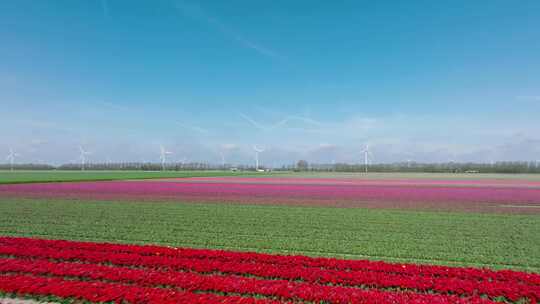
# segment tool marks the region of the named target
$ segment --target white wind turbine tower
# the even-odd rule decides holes
[[[19,153],[14,152],[14,151],[11,147],[9,150],[10,152],[7,157],[6,160],[8,160],[10,163],[10,171],[12,171],[14,170],[14,166],[15,158],[21,155],[17,154]]]
[[[111,169],[110,167],[112,162],[111,158],[107,156],[106,159],[106,165],[107,169]]]
[[[259,169],[259,153],[265,152],[263,151],[266,149],[262,148],[258,148],[255,144],[253,147],[253,148],[255,152],[255,156],[256,166],[255,168],[257,172]]]
[[[87,151],[81,146],[79,146],[80,155],[79,158],[81,162],[81,170],[84,171],[85,169],[86,159],[86,155],[90,155],[92,153]]]
[[[369,144],[366,144],[365,149],[361,151],[364,155],[364,165],[365,173],[369,172],[368,171],[369,159],[369,157],[373,155],[372,154],[369,150]]]
[[[162,144],[160,147],[160,157],[162,169],[163,171],[165,170],[166,156],[172,154],[172,152],[166,150]]]
[[[222,162],[222,168],[224,169],[226,164],[225,155],[223,151],[220,151],[220,154]]]

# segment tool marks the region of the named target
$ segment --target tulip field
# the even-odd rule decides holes
[[[364,175],[343,175],[271,174],[258,177],[245,175],[228,176],[223,175],[155,176],[151,179],[79,179],[75,182],[40,182],[8,183],[0,185],[0,298],[13,298],[66,303],[508,303],[537,303],[540,299],[540,179],[490,175],[483,178],[407,177],[400,175],[368,178]]]
[[[534,303],[540,299],[540,275],[511,271],[495,271],[484,269],[458,268],[377,262],[272,255],[150,246],[122,245],[0,237],[0,271],[0,287],[4,292],[21,293],[39,296],[51,295],[63,298],[73,298],[96,302],[160,303],[306,303],[492,303],[496,300],[503,299],[514,302],[523,301]]]
[[[101,200],[147,201],[169,201],[232,202],[252,204],[354,207],[412,209],[431,209],[453,211],[475,211],[509,213],[540,213],[540,181],[475,180],[471,181],[439,180],[371,180],[337,179],[269,178],[237,177],[194,177],[188,178],[161,180],[99,181],[68,183],[32,183],[4,185],[0,187],[0,196],[9,197],[58,198]]]

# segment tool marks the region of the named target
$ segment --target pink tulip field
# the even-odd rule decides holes
[[[164,180],[78,182],[68,183],[43,183],[0,185],[0,196],[64,198],[81,198],[93,200],[188,201],[193,202],[209,202],[314,206],[358,207],[380,208],[417,209],[494,212],[503,213],[540,213],[540,182],[535,181],[481,180],[391,180],[325,179],[271,178],[191,178]]]

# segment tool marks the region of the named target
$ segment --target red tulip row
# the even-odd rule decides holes
[[[279,298],[284,301],[309,301],[318,303],[322,301],[330,303],[481,303],[495,303],[476,296],[465,298],[447,295],[421,294],[410,292],[391,292],[375,290],[363,290],[355,288],[339,287],[290,282],[285,280],[261,280],[236,276],[204,275],[190,273],[132,269],[124,267],[115,267],[91,264],[69,263],[54,263],[46,261],[34,261],[11,259],[0,259],[0,272],[55,276],[95,280],[128,284],[135,284],[140,287],[149,287],[164,286],[176,288],[192,292],[196,291],[230,293],[248,295],[259,295]]]
[[[489,269],[424,265],[390,263],[361,260],[347,260],[328,258],[315,258],[303,256],[288,256],[253,253],[248,253],[214,250],[175,248],[154,246],[126,245],[103,243],[77,242],[58,240],[49,240],[20,238],[0,237],[0,245],[18,245],[22,244],[43,247],[65,249],[82,249],[91,251],[136,254],[146,256],[165,256],[169,257],[207,260],[216,260],[224,262],[249,262],[253,263],[286,266],[297,266],[350,271],[353,270],[379,272],[387,274],[397,274],[417,276],[459,278],[469,280],[478,280],[512,282],[521,282],[531,285],[540,285],[540,275],[536,274],[509,270],[494,271]]]
[[[266,278],[278,278],[290,280],[300,280],[314,284],[334,284],[375,288],[393,288],[410,289],[425,292],[435,292],[443,294],[456,294],[466,296],[481,294],[494,298],[500,296],[515,301],[521,298],[528,298],[535,301],[540,299],[540,286],[524,284],[518,281],[510,281],[468,280],[434,276],[430,277],[421,275],[398,275],[390,273],[363,271],[350,271],[310,268],[292,266],[261,264],[240,261],[234,262],[223,262],[215,260],[206,260],[164,256],[146,256],[134,254],[65,249],[60,251],[56,248],[50,248],[31,246],[2,244],[0,248],[0,254],[22,257],[35,258],[50,258],[58,260],[84,261],[94,263],[111,263],[116,265],[137,266],[156,268],[165,268],[209,273],[214,272],[245,275],[253,275]]]
[[[274,300],[249,298],[236,296],[223,296],[212,294],[203,294],[158,288],[141,287],[130,285],[93,281],[78,281],[70,280],[54,277],[40,277],[28,275],[12,274],[0,275],[0,290],[7,293],[14,293],[26,295],[41,296],[46,296],[51,295],[63,298],[72,298],[85,300],[93,302],[136,303],[159,304],[193,303],[210,304],[232,303],[253,304],[265,304],[282,303]]]

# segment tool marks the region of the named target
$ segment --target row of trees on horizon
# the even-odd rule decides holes
[[[383,164],[369,164],[367,167],[367,172],[400,172],[455,173],[540,173],[540,162],[507,161],[509,162],[498,162],[490,164],[484,163],[459,163],[455,162],[445,163],[428,163],[402,162]],[[269,168],[262,166],[259,169],[265,170],[270,169],[275,171],[332,172],[366,172],[366,166],[363,164],[351,164],[343,163],[327,164],[309,163],[304,160],[300,160],[295,164],[285,165],[278,168]],[[125,163],[88,163],[84,165],[84,170],[99,170],[158,171],[163,170],[161,163],[149,163],[127,162]],[[171,171],[194,170],[222,170],[255,171],[255,166],[243,165],[234,166],[229,164],[221,165],[194,162],[196,163],[169,163],[165,164],[165,170]],[[14,164],[12,168],[10,164],[0,164],[0,170],[44,170],[83,170],[82,164],[65,164],[57,166],[45,164]]]

